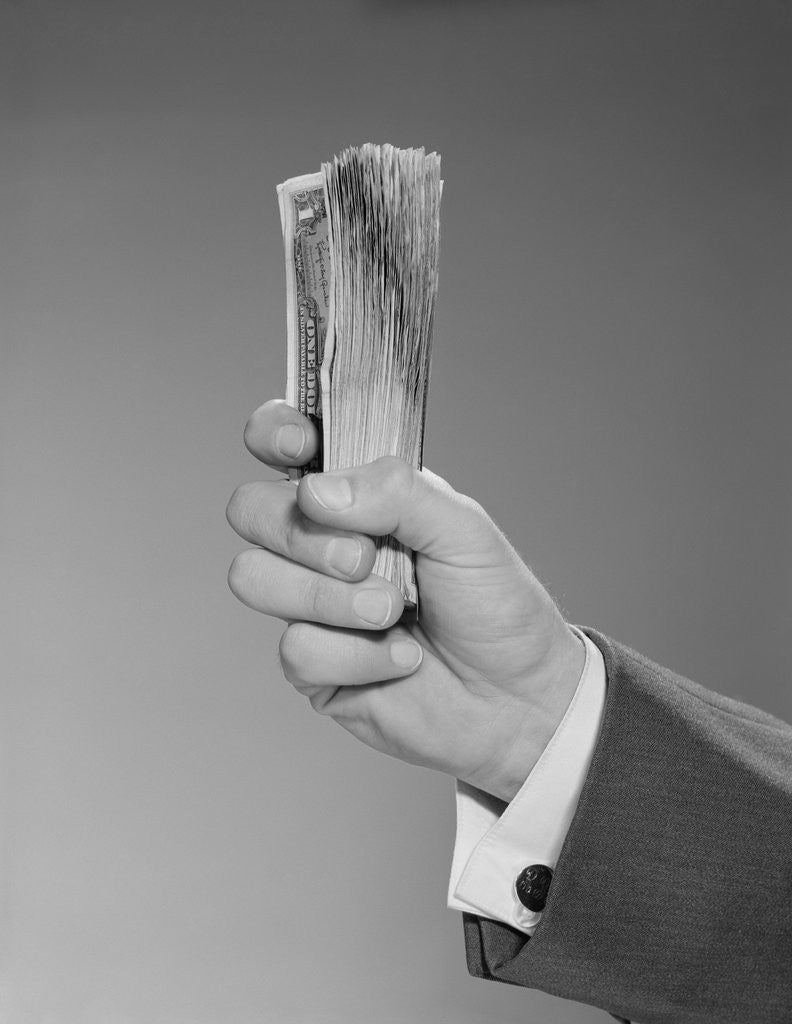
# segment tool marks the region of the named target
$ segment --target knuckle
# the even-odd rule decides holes
[[[412,466],[403,459],[394,455],[385,455],[376,460],[376,465],[387,475],[393,477],[398,480],[404,479],[411,476],[413,472]]]
[[[281,636],[279,643],[278,654],[279,662],[284,676],[290,683],[295,683],[297,678],[295,670],[296,661],[295,656],[296,650],[296,646],[294,634],[294,627],[289,626]]]
[[[286,679],[298,688],[300,684],[308,682],[305,676],[305,658],[306,652],[310,651],[310,644],[307,637],[307,630],[304,623],[296,623],[291,625],[285,630],[280,639],[278,653],[282,671]]]
[[[332,585],[333,581],[329,578],[318,574],[313,574],[306,582],[304,586],[303,603],[308,613],[308,617],[316,621],[325,621],[328,616],[328,612],[334,605],[332,597]]]
[[[250,588],[250,581],[257,553],[253,550],[246,550],[235,556],[231,563],[228,574],[228,583],[231,590],[238,598],[246,594]]]
[[[397,456],[384,456],[377,460],[376,464],[383,475],[388,489],[393,494],[398,495],[402,501],[409,496],[415,483],[416,471],[408,462]]]
[[[277,524],[275,531],[275,543],[279,551],[288,555],[297,555],[303,547],[303,535],[305,531],[305,520],[295,502],[289,512],[282,521]]]
[[[226,509],[226,516],[233,529],[238,532],[248,526],[252,506],[251,493],[254,485],[246,483],[237,487],[231,496]]]
[[[457,493],[454,499],[459,506],[464,509],[473,517],[487,522],[491,522],[491,518],[482,505],[474,499],[461,493]]]
[[[261,414],[263,406],[250,416],[245,425],[243,433],[243,440],[246,448],[254,454],[257,446],[257,436],[260,432],[260,424]]]

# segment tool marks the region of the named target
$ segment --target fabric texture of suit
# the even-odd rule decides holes
[[[530,987],[603,1008],[617,1017],[647,1024],[785,1024],[792,1022],[792,728],[769,714],[706,690],[588,628],[586,632],[605,657],[608,691],[601,733],[583,791],[556,869],[541,923],[531,939],[506,925],[469,914],[463,915],[468,968],[473,976]]]

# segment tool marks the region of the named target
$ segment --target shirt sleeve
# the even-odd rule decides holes
[[[541,913],[528,910],[517,898],[515,882],[523,868],[538,863],[554,869],[578,802],[598,738],[605,703],[606,675],[602,654],[586,635],[572,626],[587,651],[580,682],[561,723],[517,795],[508,804],[461,781],[456,782],[457,829],[448,892],[448,907],[498,921],[531,935],[541,919]]]

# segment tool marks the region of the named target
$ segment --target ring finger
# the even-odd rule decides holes
[[[398,589],[382,577],[370,575],[365,581],[346,582],[330,577],[268,550],[252,549],[241,553],[233,560],[229,573],[229,585],[234,594],[244,603],[255,610],[290,621],[306,621],[355,629],[384,629],[394,624],[403,612],[403,597]]]

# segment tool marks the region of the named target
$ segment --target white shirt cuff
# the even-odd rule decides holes
[[[605,702],[606,676],[603,658],[597,647],[582,632],[572,627],[586,647],[585,663],[578,687],[558,728],[517,795],[508,804],[461,781],[456,782],[457,827],[448,894],[448,907],[505,923],[531,935],[541,919],[541,913],[528,910],[518,899],[514,885],[520,872],[529,865],[542,864],[554,869],[573,817],[598,738]]]

